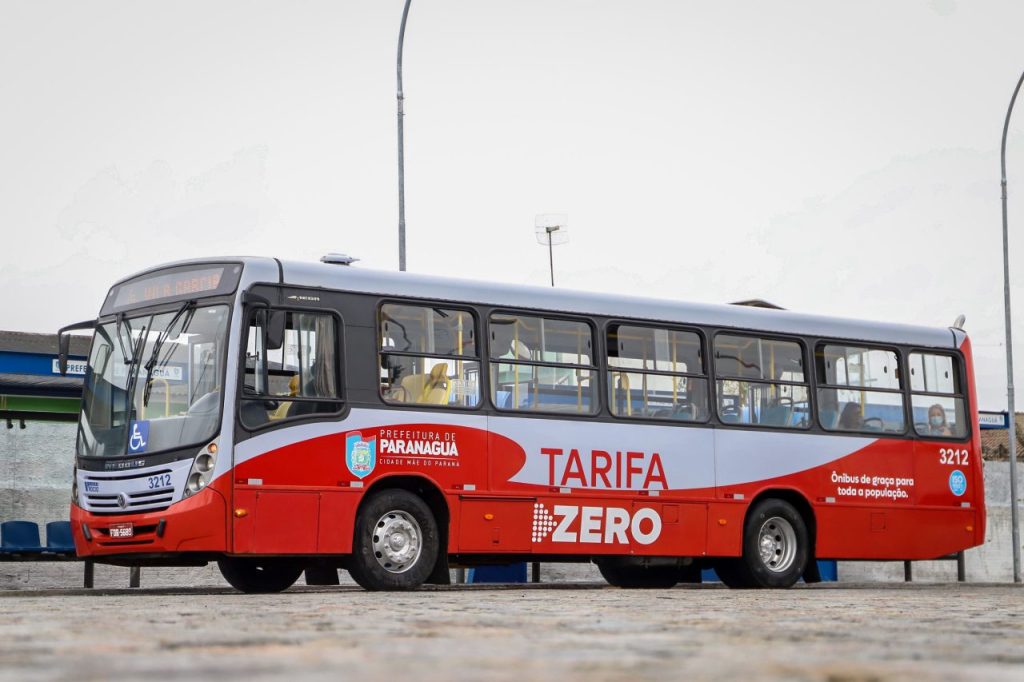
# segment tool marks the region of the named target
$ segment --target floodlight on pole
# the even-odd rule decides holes
[[[553,246],[569,242],[568,223],[568,216],[564,214],[538,214],[535,219],[535,233],[538,243],[547,246],[549,251],[549,261],[551,285],[554,288],[553,251]]]
[[[1007,377],[1008,421],[1008,451],[1010,466],[1011,526],[1013,558],[1013,579],[1015,583],[1021,583],[1021,568],[1017,478],[1017,458],[1012,349],[1008,246],[1007,190],[1006,167],[1006,147],[1009,123],[1016,99],[1024,80],[1023,72],[1013,92],[1005,118],[1001,144],[1001,178],[1002,224],[1004,274],[1004,300]]]

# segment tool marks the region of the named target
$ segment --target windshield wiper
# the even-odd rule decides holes
[[[126,397],[128,401],[128,425],[134,418],[135,412],[134,393],[137,380],[136,365],[136,359],[140,356],[146,337],[146,332],[147,328],[144,324],[141,329],[138,339],[132,348],[131,360],[127,371],[128,381],[126,391]]]
[[[132,348],[133,352],[130,356],[125,346],[124,337],[121,332],[122,323],[127,329],[129,344],[131,344],[131,337],[132,329],[130,320],[126,318],[125,313],[118,313],[115,332],[122,354],[124,364],[129,365],[133,364],[135,360],[135,349]]]
[[[196,300],[190,300],[183,303],[162,333],[158,337],[154,345],[152,353],[144,366],[147,373],[146,383],[143,396],[143,408],[148,407],[149,400],[154,378],[154,368],[158,363],[163,345],[170,337],[171,332],[177,322],[188,312],[188,316],[184,318],[181,331],[179,335],[185,331],[190,323],[195,310]],[[160,366],[162,368],[170,358],[168,356]]]

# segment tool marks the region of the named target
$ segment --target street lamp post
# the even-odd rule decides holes
[[[406,236],[405,213],[404,180],[404,98],[402,78],[402,66],[405,29],[411,0],[406,0],[402,14],[397,53],[397,120],[398,142],[398,174],[399,196],[399,271],[406,271]]]
[[[1013,552],[1013,578],[1015,583],[1021,583],[1021,566],[1018,509],[1016,446],[1016,435],[1013,370],[1009,270],[1007,200],[1006,157],[1006,146],[1009,124],[1015,101],[1024,81],[1023,72],[1011,97],[1004,124],[1001,146],[1001,181],[1004,277],[1005,330],[1007,365],[1007,390],[1009,426],[1008,430],[1010,471],[1011,520]]]

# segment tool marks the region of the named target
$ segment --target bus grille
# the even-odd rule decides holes
[[[172,469],[155,470],[136,475],[123,475],[106,477],[96,476],[86,476],[86,488],[89,482],[94,481],[106,488],[104,492],[85,492],[83,496],[84,506],[88,511],[101,514],[121,514],[165,510],[174,500],[175,489],[173,485],[155,489],[142,488],[151,477],[172,474]],[[115,480],[117,488],[121,488],[120,492],[113,492],[109,489]]]

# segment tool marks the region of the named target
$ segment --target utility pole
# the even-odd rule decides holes
[[[1005,329],[1007,363],[1007,392],[1009,419],[1008,429],[1010,473],[1011,523],[1013,554],[1013,579],[1015,583],[1021,583],[1021,565],[1018,509],[1016,435],[1012,349],[1008,239],[1006,156],[1006,147],[1009,123],[1016,99],[1024,80],[1023,72],[1011,97],[1004,124],[1001,146],[1001,180],[1004,280]]]

